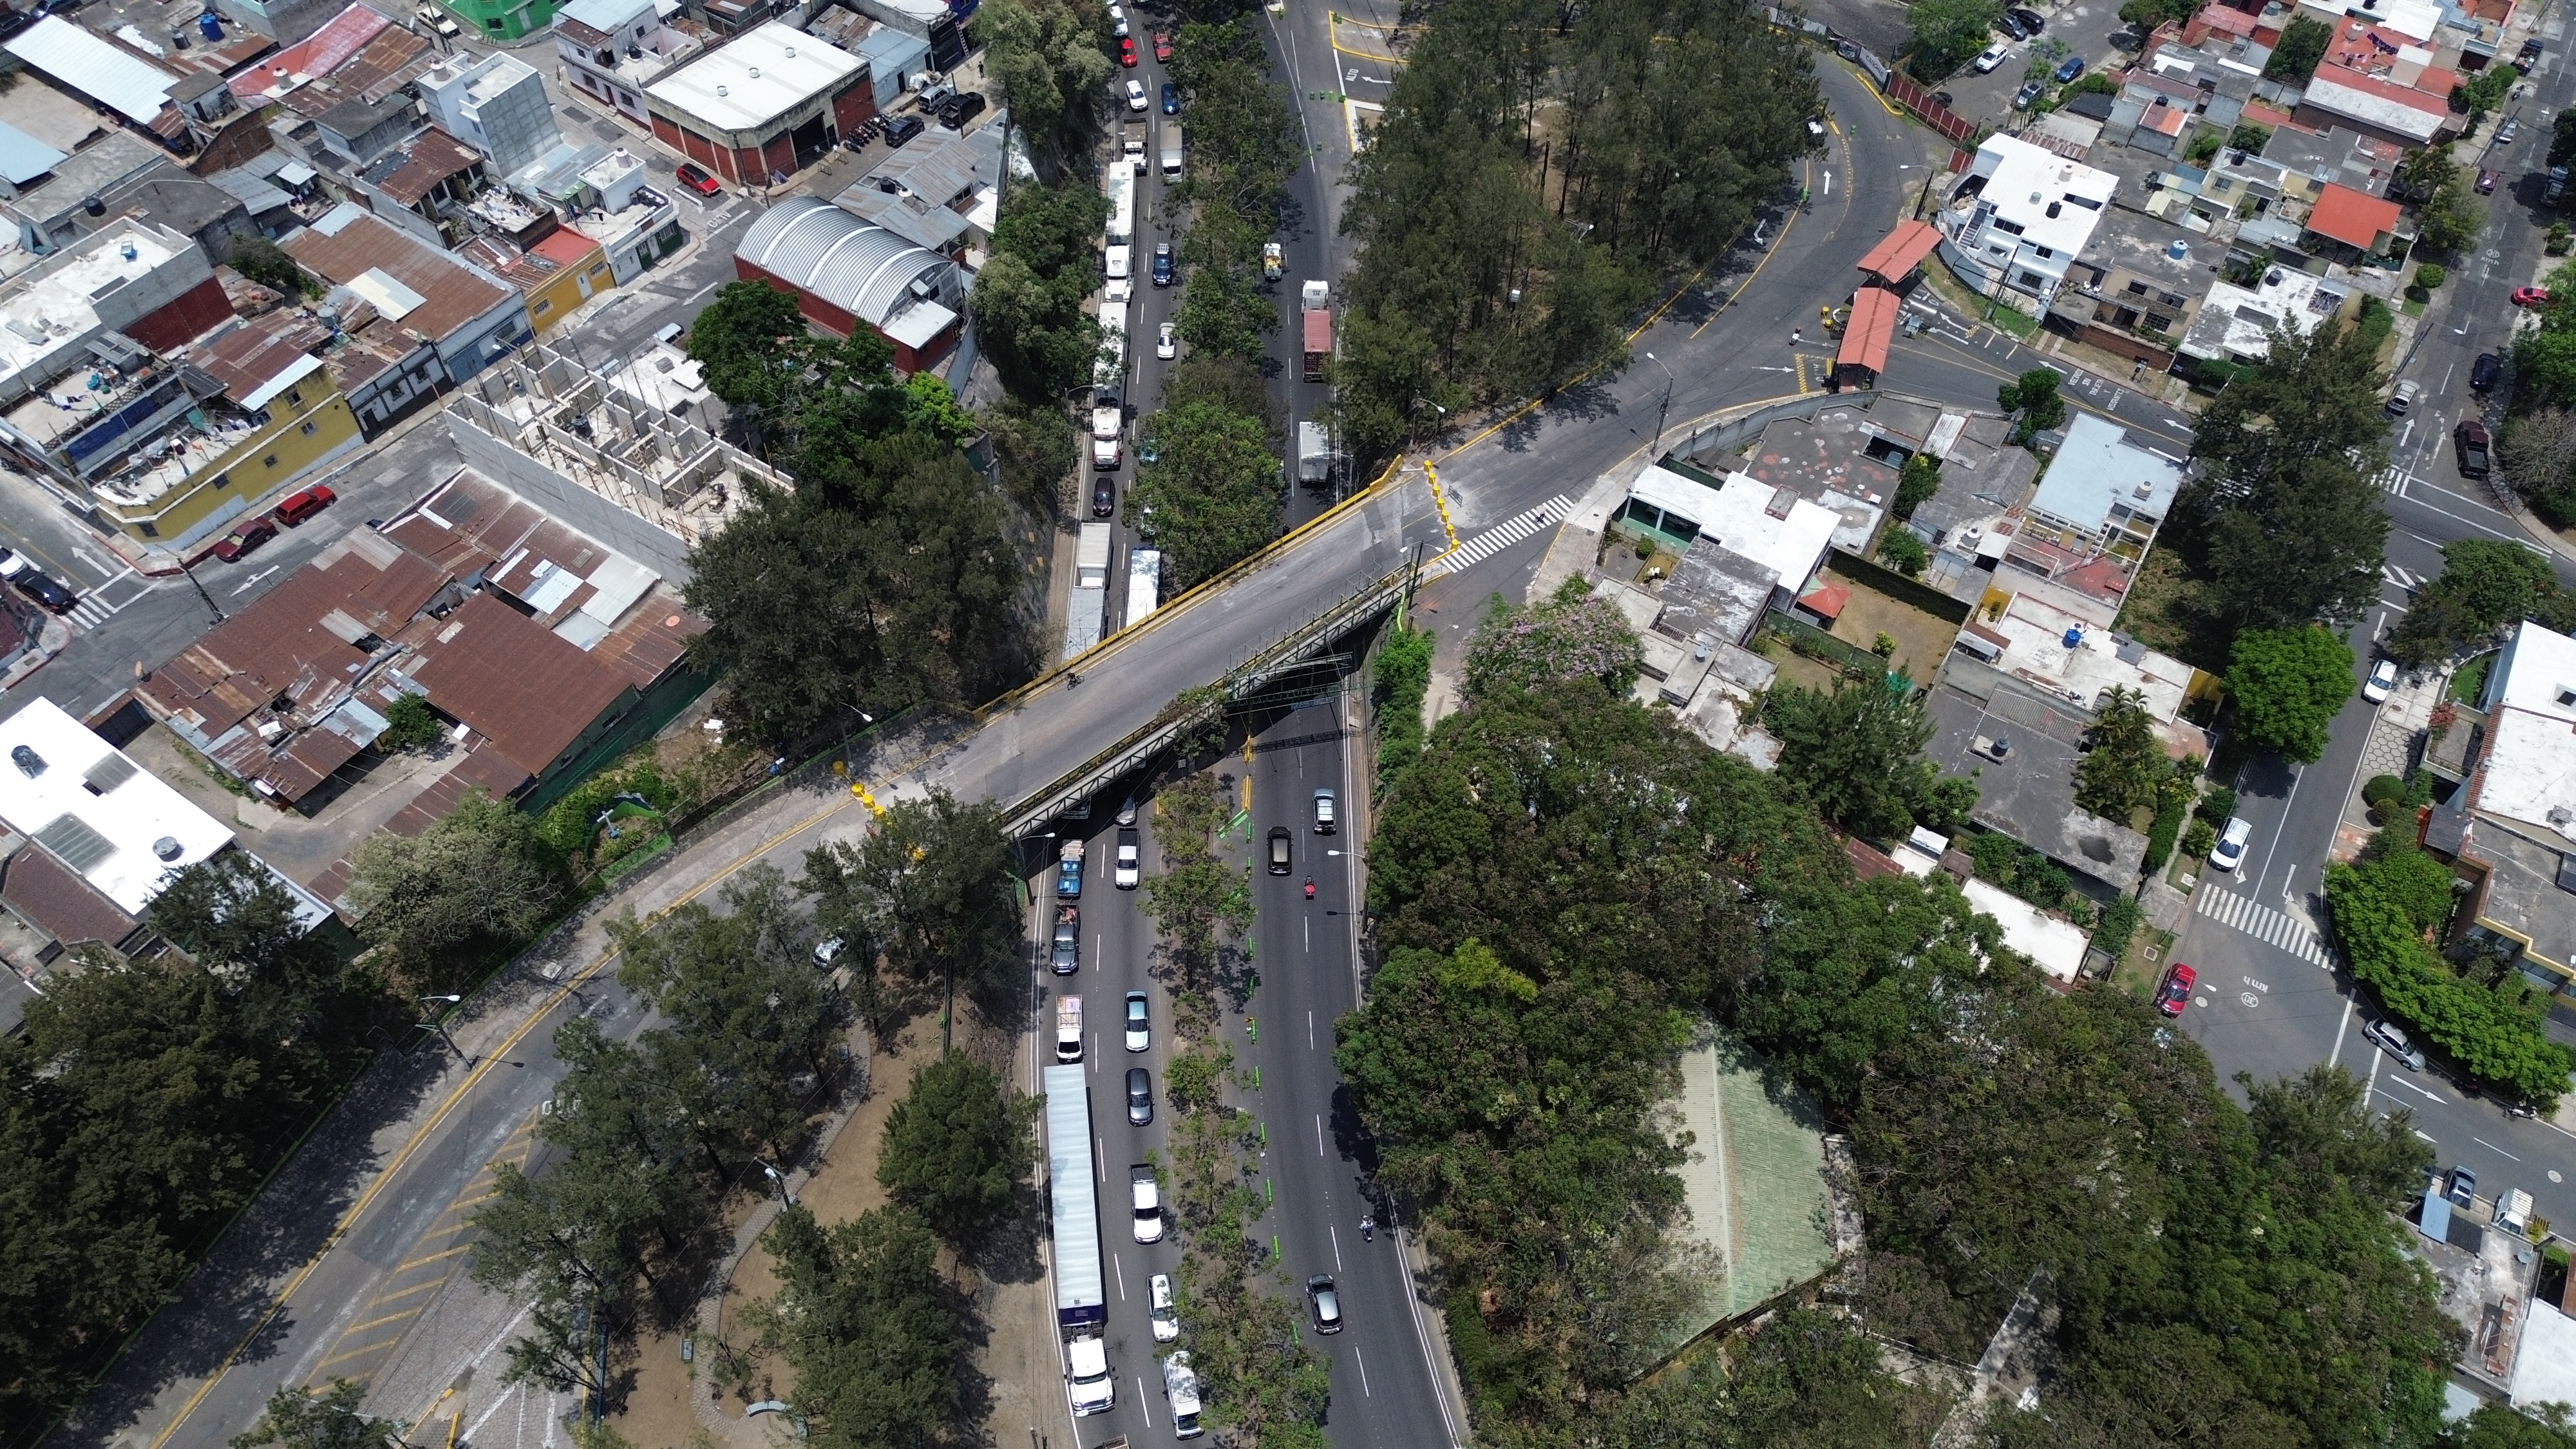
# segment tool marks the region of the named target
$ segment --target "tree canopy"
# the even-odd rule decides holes
[[[255,1427],[229,1440],[229,1449],[402,1449],[405,1427],[400,1421],[375,1418],[359,1412],[366,1386],[337,1376],[318,1394],[283,1384],[274,1392]]]
[[[1156,411],[1146,429],[1159,443],[1159,460],[1140,467],[1124,501],[1124,520],[1162,550],[1175,589],[1186,589],[1249,556],[1278,536],[1286,490],[1281,463],[1262,419],[1214,401],[1192,401]]]
[[[1879,839],[1902,835],[1917,823],[1946,833],[1964,822],[1978,795],[1973,780],[1944,776],[1919,753],[1933,736],[1934,724],[1908,684],[1901,692],[1884,679],[1844,677],[1828,692],[1791,684],[1775,686],[1764,706],[1764,724],[1781,742],[1780,777],[1801,787],[1825,817],[1854,834]]]
[[[2320,19],[2297,14],[2282,29],[2280,37],[2263,69],[2264,79],[2304,85],[2322,61],[2332,41],[2333,27]]]
[[[862,1009],[880,1026],[897,1011],[901,998],[881,999],[878,992],[915,993],[950,978],[969,991],[1008,988],[1024,961],[1022,909],[1012,847],[993,805],[963,804],[941,791],[891,806],[861,840],[827,842],[808,851],[799,888],[815,900],[815,919],[822,930],[846,939],[848,958],[860,976]],[[873,960],[882,957],[886,981],[880,982]]]
[[[204,1249],[364,1060],[364,1035],[371,1024],[402,1022],[373,977],[347,969],[329,942],[304,930],[298,903],[248,852],[230,851],[178,871],[145,910],[146,925],[178,950],[127,963],[89,947],[27,1004],[21,1030],[0,1040],[0,1274],[0,1422],[42,1425],[64,1410],[123,1340],[175,1294]]]
[[[2370,479],[2385,465],[2388,434],[2374,339],[2357,327],[2322,326],[2306,336],[2276,333],[2265,361],[2238,374],[2213,400],[2195,427],[2193,453],[2201,470],[2184,489],[2179,509],[2205,536],[2210,591],[2217,608],[2240,627],[2287,629],[2318,622],[2347,627],[2377,598],[2389,521]]]
[[[1523,3],[1433,9],[1396,78],[1385,112],[1349,171],[1354,192],[1344,222],[1361,247],[1336,323],[1343,349],[1334,370],[1346,446],[1365,458],[1392,450],[1433,404],[1549,392],[1588,367],[1622,354],[1625,327],[1670,273],[1711,261],[1736,244],[1759,204],[1790,184],[1792,164],[1812,146],[1804,122],[1822,109],[1807,50],[1750,8],[1693,0],[1678,5],[1611,0],[1575,8]]]
[[[2238,731],[2252,742],[2301,764],[2322,757],[2333,718],[2355,691],[2353,650],[2338,636],[2319,626],[2282,629],[2246,629],[2236,635],[2227,677]]]
[[[992,1068],[952,1053],[916,1071],[906,1096],[887,1117],[877,1171],[880,1184],[917,1211],[932,1230],[952,1244],[972,1246],[1008,1215],[1034,1162],[1035,1142],[1032,1132],[1036,1101],[1012,1091]]]
[[[966,1345],[937,1267],[935,1239],[919,1218],[903,1208],[877,1208],[826,1229],[802,1206],[788,1206],[764,1235],[783,1286],[759,1313],[764,1339],[776,1345],[796,1371],[795,1403],[804,1418],[808,1441],[829,1449],[938,1444],[965,1399],[961,1374]]]
[[[2419,589],[2411,607],[2389,634],[2390,655],[2410,666],[2438,663],[2489,644],[2500,631],[2529,617],[2562,632],[2576,627],[2576,598],[2560,587],[2548,561],[2517,543],[2467,538],[2445,545],[2443,573]]]
[[[539,934],[551,922],[565,886],[563,859],[540,839],[537,819],[476,789],[463,796],[452,811],[415,837],[382,832],[366,837],[352,853],[349,895],[362,939],[387,951],[394,969],[408,983],[439,991],[467,984]]]

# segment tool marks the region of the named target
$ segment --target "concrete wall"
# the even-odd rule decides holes
[[[447,430],[471,467],[523,496],[535,506],[661,573],[676,588],[690,577],[687,545],[677,536],[619,506],[485,430],[477,419],[490,416],[477,399],[460,395],[447,414]]]

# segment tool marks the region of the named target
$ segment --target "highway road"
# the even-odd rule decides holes
[[[1354,801],[1350,747],[1352,697],[1338,689],[1302,707],[1277,712],[1251,743],[1249,763],[1236,756],[1215,767],[1249,802],[1252,846],[1232,833],[1227,858],[1249,860],[1276,824],[1295,833],[1290,874],[1255,873],[1257,988],[1243,1011],[1226,1010],[1223,1029],[1240,1069],[1259,1069],[1262,1089],[1241,1102],[1268,1131],[1261,1166],[1274,1206],[1251,1227],[1256,1236],[1277,1236],[1288,1294],[1314,1273],[1331,1274],[1342,1292],[1349,1327],[1336,1336],[1305,1335],[1332,1364],[1327,1436],[1340,1448],[1412,1449],[1459,1441],[1458,1412],[1436,1377],[1421,1315],[1392,1232],[1363,1240],[1358,1220],[1369,1212],[1361,1145],[1332,1061],[1334,1022],[1358,1002],[1356,831],[1324,837],[1313,832],[1313,791],[1329,787],[1341,801]],[[1109,1313],[1109,1355],[1120,1385],[1114,1410],[1076,1421],[1059,1411],[1071,1445],[1154,1441],[1171,1430],[1148,1321],[1150,1276],[1178,1273],[1178,1243],[1135,1244],[1124,1207],[1128,1165],[1167,1158],[1168,1110],[1163,1093],[1172,1009],[1138,894],[1113,890],[1108,872],[1116,834],[1112,799],[1105,797],[1088,822],[1080,971],[1046,980],[1051,995],[1078,993],[1084,1001]],[[1119,1013],[1129,991],[1147,992],[1155,1030],[1147,1052],[1122,1051]],[[1123,1073],[1139,1064],[1152,1072],[1157,1115],[1147,1127],[1130,1126],[1125,1115]],[[1161,868],[1150,809],[1139,814],[1148,874]],[[1051,922],[1054,902],[1039,878],[1033,927]],[[996,1331],[1052,1333],[1052,1317],[1038,1324],[995,1324]],[[1184,1302],[1179,1349],[1189,1348],[1191,1317]],[[1318,887],[1312,903],[1302,893],[1309,873]]]

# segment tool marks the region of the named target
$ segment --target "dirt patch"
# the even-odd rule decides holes
[[[2152,649],[2214,674],[2224,674],[2231,635],[2210,597],[2205,583],[2192,569],[2180,528],[2169,528],[2135,574],[2116,625]]]
[[[1916,681],[1928,681],[1941,664],[1957,634],[1959,626],[1942,617],[1855,583],[1847,603],[1830,631],[1833,637],[1871,651],[1882,632],[1895,641],[1896,649],[1890,657],[1890,669],[1902,668]]]

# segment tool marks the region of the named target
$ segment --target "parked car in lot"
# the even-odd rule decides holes
[[[2189,965],[2177,962],[2170,967],[2158,989],[2156,1000],[2157,1009],[2165,1016],[2172,1017],[2181,1015],[2187,1007],[2196,981],[2196,970]]]
[[[2031,35],[2037,35],[2043,32],[2045,24],[2044,17],[2038,12],[2030,8],[2014,7],[2005,12],[2011,17],[2018,20]]]
[[[460,34],[461,28],[453,18],[439,6],[424,4],[417,7],[416,14],[424,25],[442,37],[455,38]]]
[[[846,948],[846,938],[834,935],[818,943],[812,953],[814,964],[818,969],[830,968]]]
[[[682,163],[675,168],[675,176],[682,186],[702,196],[712,197],[720,194],[722,190],[721,184],[710,174],[692,163]]]
[[[2510,298],[2512,305],[2524,308],[2544,308],[2550,305],[2551,297],[2547,288],[2539,286],[2526,286],[2515,289]]]
[[[270,518],[262,517],[241,525],[216,544],[212,551],[216,558],[227,563],[237,561],[277,535],[277,525]]]
[[[904,115],[893,118],[886,124],[885,137],[889,148],[897,148],[926,131],[926,124],[918,115]]]
[[[2250,839],[2252,823],[2239,817],[2230,817],[2207,857],[2213,868],[2223,871],[2233,871],[2241,862]]]
[[[2476,1176],[2472,1170],[2460,1165],[2452,1170],[2445,1196],[2453,1205],[2472,1209],[2475,1205]]]
[[[1973,63],[1973,69],[1980,74],[1990,73],[2000,67],[2010,55],[2010,48],[2001,42],[1988,47],[1978,55]]]
[[[2011,102],[2012,109],[2021,110],[2029,108],[2045,88],[2044,82],[2034,79],[2025,82],[2016,93]]]
[[[2081,75],[2087,66],[2082,56],[2070,55],[2061,62],[2052,73],[2054,80],[2060,84],[2071,83]]]
[[[2383,658],[2377,661],[2362,686],[2361,693],[2365,701],[2374,705],[2385,701],[2391,694],[2397,680],[2397,665],[2393,659]]]
[[[2013,40],[2026,40],[2038,33],[2026,24],[2014,11],[2006,10],[1997,17],[1996,26]]]
[[[2393,416],[2401,416],[2408,413],[2421,392],[2420,384],[2412,380],[2401,380],[2394,387],[2386,405],[2387,412]]]
[[[2426,1060],[2421,1050],[2414,1047],[2404,1031],[2393,1024],[2385,1021],[2372,1021],[2363,1028],[2365,1037],[2393,1055],[2410,1070],[2419,1072],[2425,1069]]]

